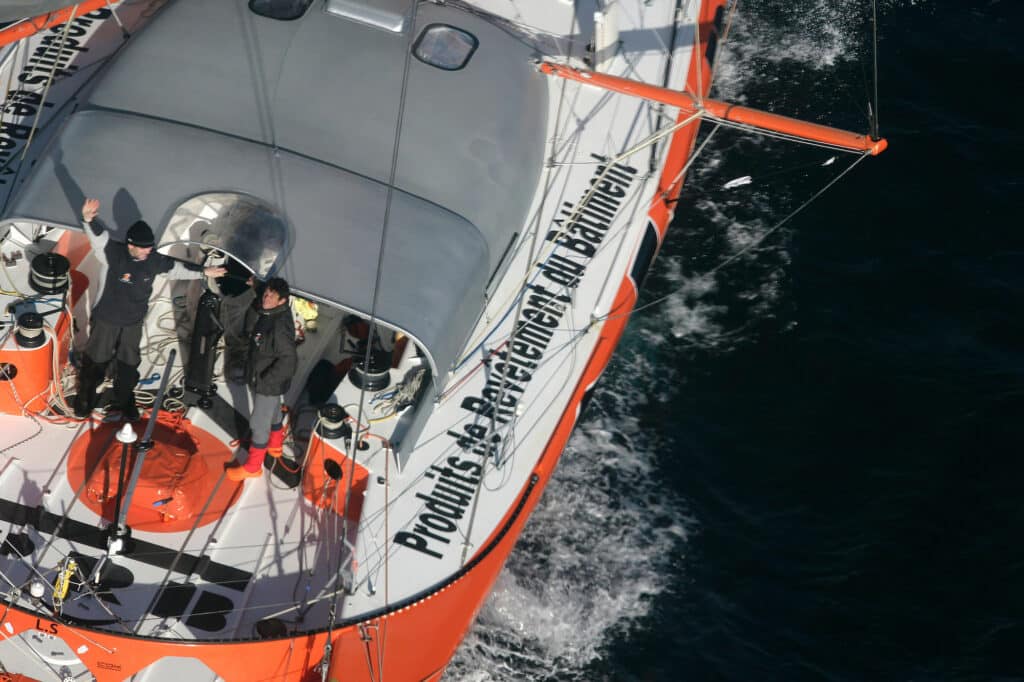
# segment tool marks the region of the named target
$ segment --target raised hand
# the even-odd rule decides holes
[[[87,198],[83,204],[82,209],[82,217],[84,222],[91,222],[96,216],[98,212],[100,204],[99,200],[91,198]]]

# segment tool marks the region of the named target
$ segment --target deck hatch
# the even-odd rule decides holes
[[[403,32],[406,24],[408,12],[411,6],[408,0],[376,0],[372,3],[364,0],[326,0],[324,11],[328,14],[368,26],[376,29],[398,34]]]

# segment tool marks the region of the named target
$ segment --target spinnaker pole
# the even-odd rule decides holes
[[[855,152],[866,152],[877,156],[888,147],[885,138],[875,140],[867,135],[852,132],[707,98],[700,99],[688,92],[674,90],[597,72],[580,70],[565,65],[542,61],[538,68],[542,73],[575,81],[606,90],[629,95],[677,107],[686,112],[703,112],[712,118],[770,132],[819,143]]]

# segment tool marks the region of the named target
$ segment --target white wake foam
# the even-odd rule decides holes
[[[593,680],[602,678],[587,667],[600,659],[610,639],[646,617],[654,599],[666,589],[671,563],[680,561],[691,524],[680,499],[665,491],[656,476],[658,444],[637,423],[654,368],[640,350],[627,350],[599,388],[589,418],[574,433],[549,486],[476,623],[451,665],[447,679],[469,682],[508,682],[524,680]]]
[[[770,0],[748,0],[742,4],[730,29],[720,62],[716,69],[716,87],[720,98],[742,103],[744,86],[752,79],[763,79],[765,75],[750,68],[751,63],[761,60],[773,63],[794,62],[804,68],[823,70],[831,68],[839,61],[859,58],[866,22],[866,4],[861,0],[805,0],[801,2],[781,3]]]

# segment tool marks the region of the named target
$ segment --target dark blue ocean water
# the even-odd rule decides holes
[[[779,222],[853,161],[845,155],[822,167],[832,153],[720,131],[690,174],[672,231],[649,280],[643,300],[667,299],[636,316],[540,507],[451,670],[455,680],[1024,680],[1024,466],[1022,462],[1024,247],[1021,99],[1024,1],[887,0],[879,4],[881,130],[891,150],[859,165],[831,190],[780,227]],[[744,0],[718,74],[718,95],[747,104],[864,131],[871,79],[869,3],[844,0]],[[726,180],[751,174],[751,185],[726,191]]]

